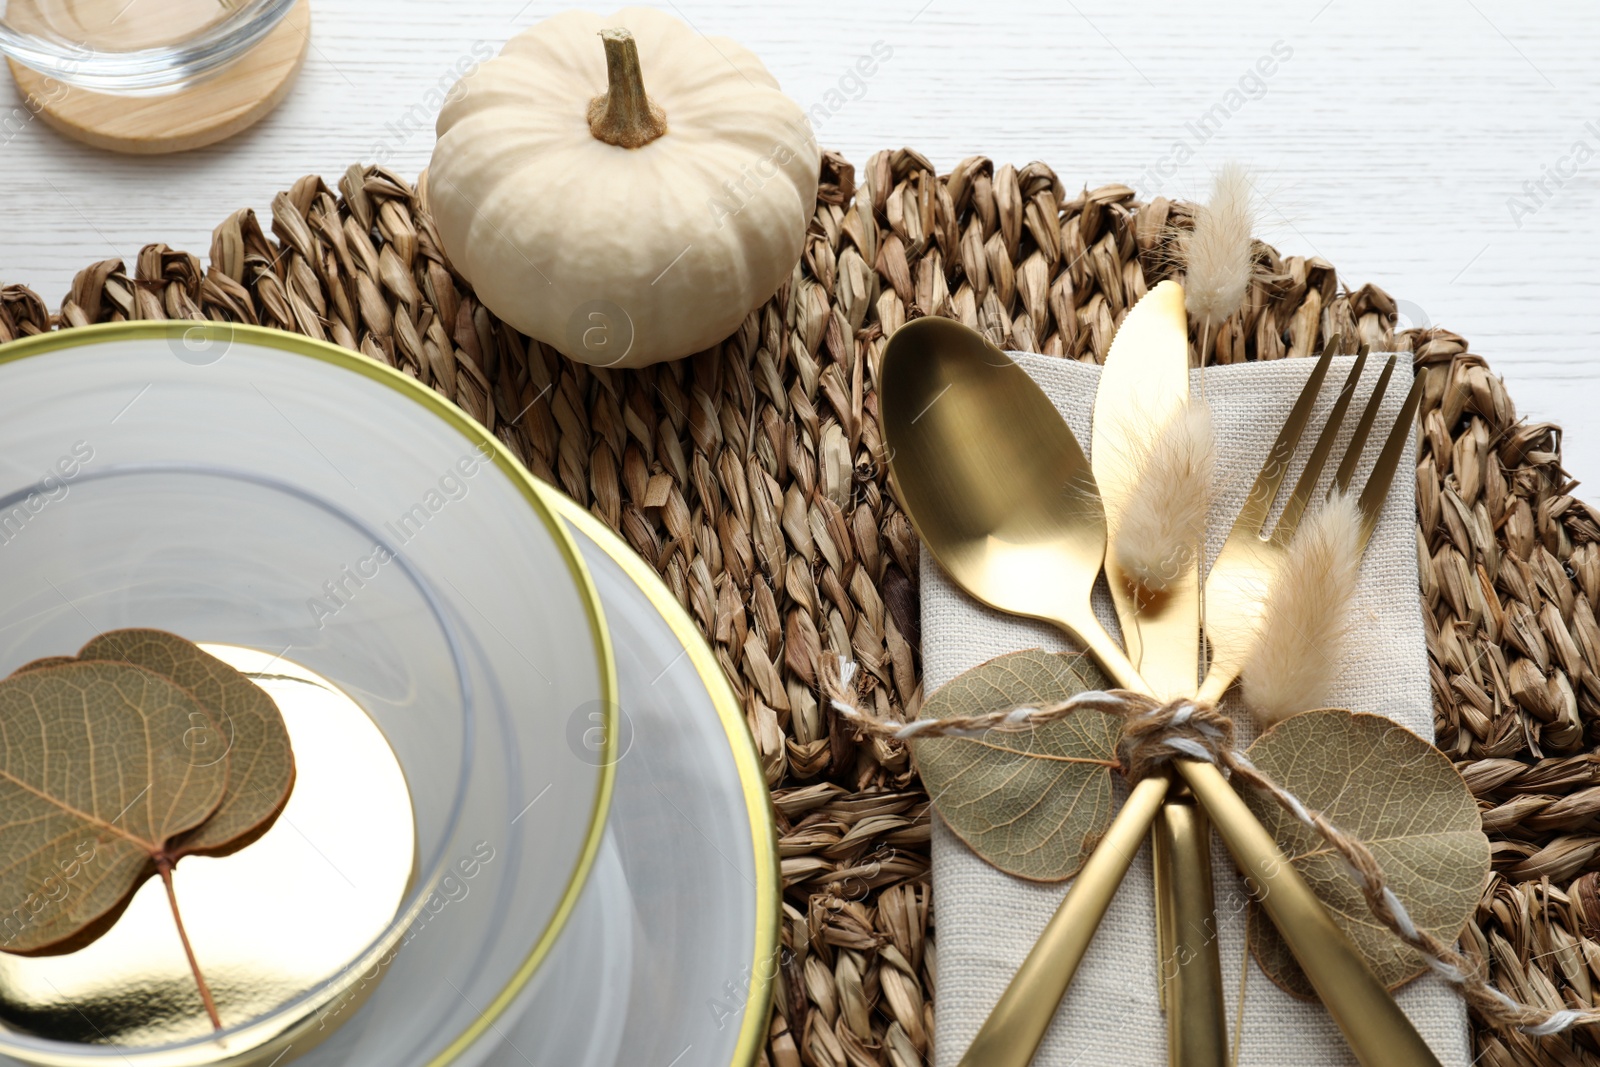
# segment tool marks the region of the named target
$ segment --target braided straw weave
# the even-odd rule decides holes
[[[782,956],[764,1061],[776,1067],[902,1067],[929,1062],[936,961],[928,871],[929,805],[902,746],[855,738],[819,700],[819,664],[836,652],[858,662],[857,699],[882,715],[915,718],[920,700],[916,538],[887,486],[874,384],[886,337],[910,317],[944,314],[986,331],[1003,347],[1099,361],[1123,312],[1171,269],[1171,234],[1189,224],[1189,207],[1160,199],[1140,205],[1123,185],[1072,194],[1043,163],[1017,169],[970,157],[942,177],[914,150],[877,153],[859,177],[839,155],[827,154],[809,241],[790,282],[717,349],[683,362],[627,372],[577,366],[497,322],[445,262],[422,196],[391,171],[353,167],[332,190],[312,176],[274,197],[269,238],[250,209],[237,212],[216,230],[209,263],[158,244],[143,249],[132,273],[118,260],[83,269],[57,315],[24,287],[0,289],[0,340],[81,324],[129,319],[204,318],[268,325],[336,342],[403,369],[454,400],[506,442],[534,473],[574,495],[653,563],[701,626],[742,700],[777,806],[785,884]],[[1421,594],[1427,609],[1437,737],[1478,795],[1494,848],[1494,873],[1463,943],[1507,993],[1539,1006],[1590,1006],[1600,996],[1600,758],[1588,749],[1600,739],[1600,513],[1571,497],[1556,426],[1520,423],[1502,385],[1459,336],[1438,329],[1392,334],[1395,302],[1376,288],[1342,289],[1332,264],[1257,247],[1264,274],[1205,355],[1218,362],[1307,356],[1336,330],[1380,349],[1410,350],[1427,381],[1417,476]],[[1479,1032],[1481,1064],[1600,1064],[1600,1036],[1588,1029],[1547,1038]]]

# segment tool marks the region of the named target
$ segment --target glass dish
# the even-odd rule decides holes
[[[402,555],[392,554],[393,578],[368,583],[337,612],[309,611],[307,592],[384,540],[337,506],[273,480],[204,465],[149,464],[75,472],[70,484],[58,476],[0,497],[0,673],[39,657],[72,652],[99,633],[136,625],[292,657],[351,695],[381,729],[399,760],[414,803],[418,876],[392,923],[341,972],[222,1037],[233,1048],[254,1050],[340,998],[403,935],[463,843],[458,833],[473,749],[473,713],[458,637],[437,598]],[[34,1062],[61,1062],[60,1043],[15,1032],[0,1032],[0,1051]],[[150,1056],[165,1067],[216,1062],[216,1042],[208,1038],[154,1048]],[[139,1063],[141,1050],[107,1047],[118,1060]],[[76,1060],[81,1046],[67,1045]]]
[[[301,1021],[291,1056],[306,1067],[443,1067],[514,1017],[519,998],[568,924],[601,845],[612,785],[616,729],[615,673],[601,608],[571,537],[539,500],[530,478],[484,429],[415,381],[357,354],[276,331],[189,323],[142,323],[83,328],[0,347],[0,497],[0,591],[19,605],[0,630],[0,668],[47,646],[71,648],[92,625],[162,625],[195,639],[279,651],[344,688],[380,722],[410,776],[419,817],[419,854],[435,873],[397,937],[355,984],[370,995],[358,1006],[342,1001]],[[0,1054],[41,1062],[169,1067],[182,1045],[153,1050],[60,1045],[48,1049],[0,1032]],[[128,544],[107,550],[126,565],[76,564],[96,526]],[[454,831],[445,833],[445,785],[468,767]],[[70,600],[100,605],[77,622],[44,575]],[[371,562],[382,544],[406,567]]]
[[[0,54],[67,84],[107,93],[146,94],[178,90],[220,70],[262,40],[294,5],[294,0],[105,0],[0,0]]]

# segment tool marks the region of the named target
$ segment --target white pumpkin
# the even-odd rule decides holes
[[[502,52],[466,78],[439,114],[437,143],[428,173],[428,197],[445,252],[493,313],[519,330],[584,363],[634,367],[693,354],[725,338],[790,275],[800,256],[815,200],[821,153],[807,119],[752,53],[725,38],[706,38],[666,13],[631,7],[607,17],[572,10],[543,21],[510,41]]]

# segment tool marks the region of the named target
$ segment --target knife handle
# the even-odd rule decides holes
[[[1173,919],[1171,913],[1174,903],[1172,879],[1172,861],[1168,848],[1168,839],[1164,831],[1165,803],[1162,812],[1158,815],[1151,834],[1152,856],[1152,885],[1154,893],[1154,912],[1157,958],[1157,981],[1158,1005],[1163,1014],[1169,1009],[1169,968],[1177,956],[1173,933]]]
[[[1208,833],[1204,819],[1191,803],[1174,805],[1170,799],[1154,826],[1153,850],[1159,1003],[1166,1013],[1170,1067],[1228,1067],[1226,1014],[1216,936]],[[1151,686],[1092,615],[1084,612],[1066,623],[1120,687],[1153,696]]]
[[[1258,820],[1213,764],[1179,759],[1174,764],[1239,865],[1255,898],[1266,910],[1363,1067],[1440,1067],[1439,1061],[1384,986],[1376,979],[1360,954]]]
[[[1229,1053],[1222,974],[1215,918],[1209,823],[1187,789],[1175,782],[1153,829],[1157,855],[1165,854],[1167,866],[1164,883],[1157,882],[1158,894],[1165,893],[1165,909],[1158,895],[1157,915],[1165,911],[1169,944],[1161,964],[1166,992],[1168,1062],[1171,1067],[1228,1067]]]
[[[959,1062],[958,1067],[1027,1067],[1055,1016],[1060,1003],[1108,907],[1160,809],[1171,779],[1154,775],[1135,786],[1103,838],[1090,855],[1067,894]]]

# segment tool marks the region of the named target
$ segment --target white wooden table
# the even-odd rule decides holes
[[[815,0],[803,5],[741,0],[668,0],[667,6],[703,32],[731,36],[754,49],[802,106],[823,105],[818,137],[860,165],[877,148],[915,146],[942,169],[977,152],[1003,162],[1048,161],[1070,185],[1126,181],[1146,195],[1202,196],[1219,164],[1236,159],[1255,167],[1267,202],[1260,234],[1286,252],[1324,255],[1352,289],[1370,280],[1399,298],[1407,322],[1441,324],[1465,335],[1505,378],[1523,416],[1563,424],[1568,470],[1590,482],[1579,494],[1600,501],[1600,427],[1590,428],[1600,388],[1596,183],[1600,170],[1600,10],[1580,0],[1504,4],[1483,0],[1300,0],[1283,4],[1102,0]],[[497,48],[508,36],[569,4],[533,0],[314,0],[313,52],[289,101],[257,128],[223,145],[173,158],[114,157],[64,141],[39,122],[3,121],[19,102],[7,78],[0,94],[0,281],[29,283],[55,306],[78,268],[158,240],[204,256],[212,228],[239,205],[267,209],[273,193],[310,171],[335,179],[351,162],[379,159],[412,176],[428,161],[437,87],[448,87],[480,41]],[[893,53],[872,78],[859,81],[852,62],[881,40]]]

